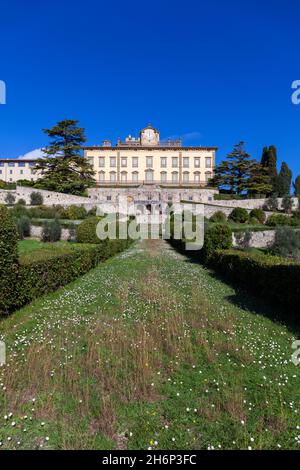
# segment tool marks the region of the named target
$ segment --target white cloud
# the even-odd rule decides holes
[[[40,149],[36,149],[29,152],[23,155],[21,155],[18,157],[16,158],[21,159],[28,159],[33,160],[35,159],[44,157],[44,154],[41,148]]]
[[[201,134],[202,133],[197,131],[193,131],[180,135],[173,135],[166,138],[168,139],[175,140],[180,138],[183,141],[192,141],[199,140],[203,138],[203,135]]]

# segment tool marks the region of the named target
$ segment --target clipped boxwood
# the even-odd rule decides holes
[[[6,206],[0,205],[0,313],[6,314],[15,303],[16,295],[15,288],[16,288],[18,268],[19,267],[18,258],[18,235],[16,226]]]
[[[102,217],[98,217],[94,216],[96,217],[91,217],[83,221],[77,228],[77,241],[80,243],[91,243],[96,244],[101,242],[97,236],[96,229],[98,224]]]
[[[299,312],[300,298],[300,263],[293,262],[276,256],[252,253],[234,250],[221,250],[214,253],[214,257],[210,261],[211,266],[236,282],[240,283],[260,296],[264,298],[268,298],[274,302],[284,305],[287,317],[293,316]]]
[[[219,223],[225,223],[227,220],[226,214],[225,213],[221,211],[217,211],[210,217],[210,221],[212,222]]]
[[[232,247],[232,231],[230,227],[226,224],[216,224],[215,226],[209,227],[206,231],[204,239],[204,244],[200,254],[200,256],[204,261],[208,261],[213,255],[216,250],[223,249],[228,249]]]
[[[263,209],[256,208],[258,209],[252,209],[249,215],[250,219],[252,218],[256,219],[262,224],[264,224],[266,220],[266,215]]]
[[[282,226],[289,226],[291,223],[291,219],[289,216],[282,214],[272,214],[268,219],[266,223],[267,225],[271,227]]]
[[[236,208],[234,208],[229,216],[229,219],[237,223],[246,223],[249,219],[249,215],[246,209],[238,207]]]

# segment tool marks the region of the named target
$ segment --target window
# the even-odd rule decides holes
[[[111,201],[112,199],[112,197],[110,196],[108,196],[106,197],[107,201]]]
[[[138,157],[132,157],[132,166],[133,168],[137,168],[138,166]]]
[[[99,167],[105,167],[105,158],[103,157],[99,157]]]
[[[11,162],[9,162],[8,165],[10,167],[14,167],[15,165],[15,163]]]
[[[122,157],[121,160],[121,166],[123,167],[127,167],[127,158],[126,157]]]
[[[18,167],[25,167],[25,162],[19,162],[18,165]]]
[[[146,167],[148,168],[152,168],[153,166],[153,157],[148,156],[147,158],[146,156]]]
[[[0,167],[4,167],[4,162],[0,162]]]
[[[200,168],[200,158],[198,157],[197,156],[194,160],[194,165],[196,168]]]
[[[101,182],[105,181],[105,173],[106,172],[102,171],[100,172],[99,173],[99,182]]]
[[[110,181],[112,182],[116,182],[116,172],[110,172]]]
[[[110,167],[116,167],[116,157],[110,157]]]
[[[189,201],[193,201],[193,196],[189,196]]]
[[[205,181],[208,182],[212,177],[212,176],[211,172],[206,172],[205,177]]]
[[[90,164],[90,165],[94,166],[94,158],[92,157],[88,157],[88,161]]]
[[[178,181],[178,173],[176,172],[172,172],[172,181],[173,183],[177,183]]]
[[[10,169],[9,174],[13,174],[13,170],[11,170]]]
[[[172,160],[172,166],[173,168],[177,168],[178,166],[178,157],[173,157]]]
[[[188,157],[184,157],[183,160],[183,167],[185,168],[189,168],[189,159]]]
[[[206,164],[206,168],[211,168],[212,166],[212,161],[211,157],[207,157],[205,160]]]
[[[161,157],[161,168],[166,168],[167,166],[167,158],[165,157]]]
[[[132,173],[132,180],[133,182],[137,182],[138,181],[138,177],[139,173],[136,171]]]
[[[127,182],[127,172],[122,171],[121,174],[121,181],[123,182]]]
[[[167,183],[167,172],[161,172],[161,182],[165,183],[166,181]]]
[[[2,174],[2,170],[0,170],[0,174]]]
[[[31,167],[35,167],[35,162],[30,162],[29,165]]]
[[[194,175],[194,182],[196,183],[200,183],[200,172],[195,172]]]
[[[184,183],[188,183],[189,181],[189,172],[184,172],[183,175],[183,181]]]
[[[20,174],[23,175],[23,170],[20,170]]]
[[[146,182],[152,182],[153,180],[153,170],[146,170],[145,174],[146,178]]]

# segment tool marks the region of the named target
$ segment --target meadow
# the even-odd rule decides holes
[[[291,362],[292,346],[298,332],[276,320],[280,313],[242,291],[229,286],[207,269],[177,253],[164,241],[143,241],[104,263],[67,286],[34,302],[0,322],[0,337],[7,345],[7,365],[0,367],[0,444],[3,449],[223,449],[298,449],[300,444],[300,390],[299,369]]]

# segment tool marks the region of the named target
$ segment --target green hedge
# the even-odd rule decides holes
[[[280,303],[286,306],[286,316],[290,317],[299,312],[300,298],[300,263],[292,262],[279,257],[262,254],[256,254],[232,250],[221,250],[215,252],[213,258],[210,259],[210,266],[236,282],[240,283],[255,293],[276,303]]]
[[[14,285],[14,293],[13,298],[7,298],[6,305],[0,304],[0,314],[7,313],[12,311],[25,305],[31,301],[43,295],[53,291],[69,283],[98,265],[102,261],[122,251],[130,244],[130,240],[110,240],[95,246],[93,245],[89,246],[75,247],[71,253],[62,254],[43,260],[29,262],[19,265],[16,283]]]

